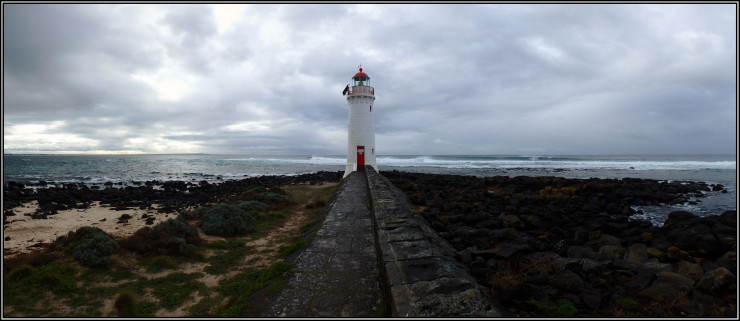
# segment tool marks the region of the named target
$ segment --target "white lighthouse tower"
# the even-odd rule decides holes
[[[371,165],[377,171],[376,158],[373,116],[374,88],[369,84],[370,77],[360,69],[352,78],[352,83],[351,90],[349,84],[345,89],[343,94],[347,94],[347,100],[349,104],[348,143],[347,162],[344,177],[348,176],[351,172],[356,171],[363,165]]]

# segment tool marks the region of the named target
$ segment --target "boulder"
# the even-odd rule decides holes
[[[663,303],[677,300],[684,296],[686,292],[690,291],[694,283],[693,280],[680,274],[669,272],[660,272],[656,275],[657,277],[650,286],[639,292],[638,296],[641,298],[647,299]]]
[[[524,225],[518,217],[514,215],[503,215],[499,218],[501,218],[503,227],[508,228],[523,229]]]
[[[648,257],[660,259],[664,257],[665,253],[662,251],[653,247],[650,247],[646,249],[646,254],[647,252]]]
[[[637,243],[630,245],[626,252],[625,251],[624,260],[637,263],[643,263],[647,261],[648,257],[647,248],[645,244],[641,243]]]
[[[593,258],[596,256],[594,252],[589,248],[581,246],[575,245],[568,247],[567,253],[567,257],[572,258]]]
[[[654,279],[656,274],[654,271],[648,270],[644,270],[633,276],[632,276],[630,280],[622,285],[622,286],[627,292],[630,296],[637,296],[641,290],[646,289]]]
[[[671,261],[680,261],[682,260],[693,261],[693,260],[687,251],[685,251],[675,246],[670,246],[672,247],[669,247],[665,254],[667,258]]]
[[[605,245],[600,247],[598,252],[596,254],[596,258],[603,260],[616,260],[621,259],[625,252],[624,248],[620,246],[610,245]]]
[[[620,246],[621,246],[621,241],[619,238],[612,235],[602,233],[598,238],[586,242],[585,246],[589,246],[597,249],[605,245]]]
[[[695,281],[697,281],[704,275],[704,271],[700,264],[688,262],[689,261],[679,261],[677,272],[680,274],[685,276]]]
[[[578,293],[582,292],[585,288],[586,284],[580,276],[570,270],[566,269],[557,274],[555,278],[551,280],[551,284],[565,292]]]
[[[703,291],[714,294],[731,293],[736,291],[737,283],[736,276],[724,267],[721,267],[705,273],[697,282],[697,288]]]

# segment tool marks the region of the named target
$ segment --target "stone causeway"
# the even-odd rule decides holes
[[[360,318],[395,317],[501,317],[500,310],[492,306],[488,290],[477,283],[464,265],[455,259],[455,251],[447,241],[438,236],[422,216],[413,212],[415,208],[404,194],[369,165],[346,177],[332,199],[319,216],[320,228],[314,228],[306,237],[311,240],[301,249],[285,259],[294,265],[284,276],[286,286],[266,303],[261,312],[261,317],[356,317]]]

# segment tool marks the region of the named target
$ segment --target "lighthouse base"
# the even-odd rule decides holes
[[[343,177],[344,178],[348,176],[350,174],[355,171],[364,171],[364,165],[359,166],[355,163],[350,163],[352,164],[347,164],[345,170]],[[367,164],[373,167],[377,172],[378,170],[377,165],[373,164]]]

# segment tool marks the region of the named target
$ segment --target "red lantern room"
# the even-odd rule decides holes
[[[363,72],[361,67],[360,67],[358,72],[352,77],[353,81],[353,86],[369,86],[369,81],[370,77],[365,73]]]
[[[359,67],[359,72],[356,73],[352,78],[353,81],[351,90],[348,95],[359,95],[361,94],[374,96],[374,88],[370,86],[370,78],[367,74],[363,72],[361,67]]]

